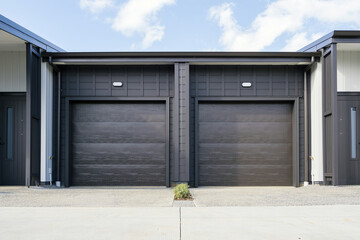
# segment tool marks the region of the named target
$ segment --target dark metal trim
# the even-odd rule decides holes
[[[199,187],[199,153],[198,149],[199,131],[199,126],[198,122],[199,116],[199,102],[227,102],[225,101],[234,102],[274,102],[278,101],[287,102],[293,103],[292,117],[293,145],[292,143],[293,149],[293,187],[300,187],[299,176],[299,150],[300,146],[299,135],[299,97],[196,97],[195,100],[195,187]]]
[[[12,21],[0,14],[0,29],[13,35],[25,41],[35,45],[47,51],[61,51],[59,52],[66,51],[37,35]]]
[[[40,174],[40,154],[38,158],[33,156],[33,152],[37,149],[40,151],[41,138],[40,131],[42,129],[36,129],[39,131],[33,132],[34,120],[40,122],[41,121],[40,116],[41,109],[40,108],[41,101],[39,98],[39,102],[34,102],[32,97],[39,97],[34,95],[33,88],[34,81],[38,81],[39,85],[41,81],[41,65],[39,51],[41,50],[29,43],[26,43],[26,119],[26,123],[25,162],[25,183],[28,187],[33,184],[38,184],[41,176],[33,176],[33,165],[39,162],[39,167],[38,171]],[[39,58],[39,64],[33,69],[33,63],[35,58]],[[33,142],[33,134],[38,137],[38,142]],[[36,70],[38,79],[33,79],[33,74]],[[39,95],[41,91],[41,86],[34,85],[38,87]],[[40,104],[35,106],[35,103]]]
[[[65,157],[64,155],[65,161],[64,167],[65,179],[63,180],[65,188],[70,186],[71,171],[70,173],[70,155],[71,151],[70,146],[71,145],[70,140],[70,130],[71,132],[70,125],[70,100],[65,98],[65,144]]]
[[[186,133],[184,137],[186,139],[185,148],[185,155],[186,155],[184,164],[185,166],[185,180],[186,178],[189,183],[190,181],[190,158],[191,160],[190,153],[190,128],[191,130],[190,121],[190,93],[191,89],[190,78],[190,70],[189,63],[183,63],[184,67],[186,70],[183,77],[187,80],[185,86],[187,86],[185,92],[185,99],[186,103],[185,108],[186,113],[185,114],[186,117],[185,124]]]
[[[25,129],[26,135],[26,141],[25,146],[26,144],[25,159],[25,185],[29,187],[30,187],[31,181],[31,79],[32,57],[32,45],[28,43],[26,45],[26,90],[27,88],[26,97],[26,121],[25,125],[26,125]]]
[[[332,151],[333,159],[333,185],[338,185],[338,177],[339,179],[338,172],[339,164],[338,157],[338,115],[337,94],[337,45],[332,43],[331,47],[332,51],[332,56],[331,54],[332,62],[331,60],[332,66],[332,72],[331,76],[332,92],[331,94],[333,95],[332,99],[333,127],[333,147]]]
[[[0,92],[0,96],[26,96],[26,92]]]
[[[45,52],[41,55],[48,60],[48,57],[53,57],[53,62],[57,61],[54,59],[61,59],[63,58],[68,59],[72,58],[73,59],[90,58],[90,59],[113,58],[177,58],[175,59],[184,58],[188,58],[192,59],[199,58],[281,58],[302,58],[321,57],[320,53],[316,52]]]
[[[199,185],[199,150],[198,152],[199,144],[199,104],[199,98],[194,97],[195,105],[195,138],[195,156],[194,163],[195,167],[194,176],[194,187],[198,187]]]
[[[300,129],[299,124],[299,108],[300,108],[299,104],[299,99],[298,97],[294,99],[293,112],[293,185],[294,187],[298,187],[300,186],[299,177],[299,153],[300,149],[299,130]]]
[[[358,38],[333,38],[333,42],[336,43],[360,43],[360,36],[356,37]]]
[[[309,139],[309,135],[308,128],[309,124],[308,119],[308,85],[307,72],[304,72],[304,142],[305,140],[304,147],[304,180],[305,182],[309,182],[309,161],[308,163],[309,155],[309,144],[308,146]]]
[[[166,105],[166,144],[166,166],[166,187],[170,187],[170,132],[169,134],[170,126],[170,104],[169,97],[167,97],[166,99],[165,97]]]
[[[337,95],[340,96],[360,96],[360,92],[337,92]]]
[[[294,97],[196,97],[198,98],[194,98],[198,101],[294,101],[298,98]]]
[[[61,157],[61,74],[62,73],[58,72],[58,79],[57,77],[58,83],[58,89],[57,108],[57,181],[61,181],[60,169],[61,163],[60,165]]]
[[[331,54],[332,50],[332,48],[326,48],[328,49],[324,49],[323,56],[325,57],[330,54]]]
[[[304,52],[317,51],[322,48],[333,43],[355,43],[360,42],[360,31],[347,31],[337,30],[329,33],[317,40],[298,50],[298,52]]]
[[[174,87],[173,108],[173,130],[174,160],[174,168],[175,166],[174,176],[172,176],[172,180],[175,181],[180,181],[180,172],[179,168],[180,168],[179,144],[179,127],[180,129],[179,122],[179,79],[180,75],[179,72],[180,70],[179,63],[175,63],[174,66]]]
[[[115,65],[119,64],[131,65],[140,64],[144,65],[148,64],[165,65],[171,65],[177,62],[187,62],[193,65],[204,65],[208,64],[215,65],[247,64],[255,64],[266,65],[270,64],[287,65],[307,65],[312,62],[311,57],[287,58],[223,58],[174,58],[143,58],[131,58],[126,57],[122,58],[100,58],[102,59],[94,58],[53,58],[53,64],[64,65]],[[45,57],[43,61],[47,61]],[[318,57],[314,60],[318,61]]]
[[[151,101],[164,102],[166,107],[166,132],[167,130],[166,137],[166,151],[165,155],[166,161],[165,166],[166,164],[166,173],[165,186],[170,187],[170,165],[169,148],[170,150],[169,127],[170,124],[169,119],[169,97],[143,97],[139,98],[131,97],[65,97],[65,176],[64,183],[65,187],[70,187],[70,180],[71,176],[70,165],[71,142],[70,135],[71,131],[70,126],[70,105],[75,102],[80,102],[84,101],[91,102],[107,101],[111,102],[122,101],[130,101],[134,102],[139,101],[139,102],[144,101]]]
[[[312,182],[312,175],[311,177],[312,169],[312,163],[311,165],[312,159],[310,156],[312,156],[312,138],[311,140],[312,132],[311,121],[312,117],[311,112],[311,104],[312,100],[311,95],[311,69],[310,69],[306,72],[308,73],[307,80],[307,120],[305,117],[305,120],[307,123],[308,124],[307,131],[308,136],[307,141],[308,141],[307,144],[305,142],[305,146],[309,147],[308,148],[307,163],[308,161],[308,175]]]
[[[326,112],[326,101],[325,103],[326,90],[325,86],[326,80],[325,76],[326,70],[325,62],[325,58],[324,54],[321,58],[322,66],[322,117],[322,132],[323,150],[322,148],[323,156],[323,182],[326,183],[327,181],[327,179],[325,178],[329,177],[329,173],[326,173],[325,165],[326,166],[327,166],[326,159],[327,154],[326,151],[326,140],[325,136],[326,130],[326,117],[332,114],[331,112]],[[321,52],[324,53],[325,49],[321,49]],[[331,175],[332,178],[332,172],[330,175]]]

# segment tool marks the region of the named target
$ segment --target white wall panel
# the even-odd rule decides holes
[[[338,51],[337,54],[337,68],[338,90],[339,92],[348,91],[360,91],[360,51]]]
[[[42,63],[41,66],[41,171],[40,182],[46,182],[51,181],[52,163],[52,138],[53,106],[53,71],[51,66],[46,63]]]
[[[26,51],[0,51],[0,92],[26,92]]]
[[[322,63],[315,63],[311,70],[311,155],[313,156],[313,160],[311,160],[311,170],[312,168],[311,177],[312,181],[323,181],[323,135],[322,100]]]

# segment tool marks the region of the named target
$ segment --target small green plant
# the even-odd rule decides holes
[[[179,184],[175,187],[174,188],[175,199],[187,199],[191,198],[191,195],[189,189],[189,185],[185,183],[181,183],[183,184]]]

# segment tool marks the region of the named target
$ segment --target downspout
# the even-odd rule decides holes
[[[61,102],[61,74],[59,70],[58,75],[58,90],[57,109],[57,177],[56,186],[59,187],[61,186],[60,173],[60,136],[61,132],[60,129],[61,125],[60,120],[61,119],[60,116],[61,110],[60,112]]]
[[[309,150],[309,114],[308,103],[309,105],[308,98],[308,84],[307,73],[311,68],[315,61],[314,57],[311,58],[311,63],[307,66],[304,72],[304,139],[305,143],[304,149],[305,147],[304,160],[304,186],[307,186],[309,183],[309,157],[310,159]]]
[[[60,137],[61,132],[60,130],[61,124],[60,120],[61,120],[60,114],[61,112],[61,108],[60,110],[61,104],[61,74],[59,68],[55,65],[54,65],[52,61],[52,57],[50,56],[48,61],[49,63],[57,73],[58,86],[57,105],[57,148],[56,165],[57,163],[56,172],[56,186],[59,187],[61,186],[60,166],[60,145],[61,135]]]

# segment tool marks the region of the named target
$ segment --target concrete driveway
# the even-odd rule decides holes
[[[79,208],[69,207],[51,208],[45,207],[39,208],[31,207],[19,208],[7,207],[0,208],[0,233],[1,239],[45,240],[70,239],[82,240],[97,239],[178,239],[195,240],[242,239],[309,239],[313,240],[334,239],[359,239],[360,233],[360,205],[336,205],[334,206],[307,206],[285,207],[237,207],[177,208],[173,207],[151,208],[91,208],[85,207]]]
[[[108,188],[104,187],[78,188],[50,188],[0,187],[0,239],[78,239],[207,239],[360,239],[360,186],[333,187],[321,186],[309,186],[304,188],[282,187],[203,187],[191,190],[194,197],[194,207],[173,207],[173,193],[171,188]]]

